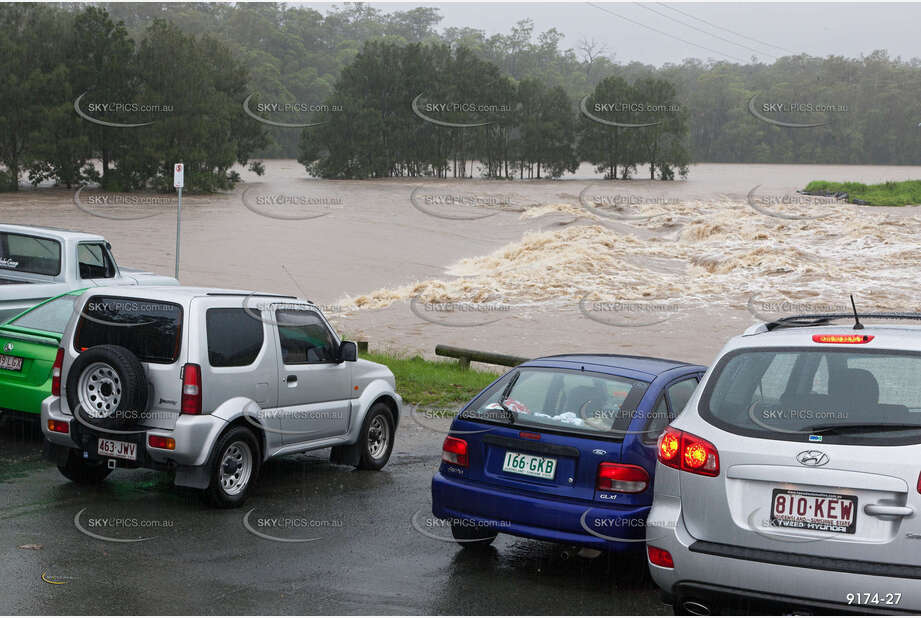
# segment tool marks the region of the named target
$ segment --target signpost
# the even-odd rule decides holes
[[[180,252],[181,220],[181,206],[182,190],[184,186],[184,167],[183,163],[174,163],[174,175],[173,186],[177,189],[178,194],[177,222],[175,260],[175,276],[178,280],[179,274]]]

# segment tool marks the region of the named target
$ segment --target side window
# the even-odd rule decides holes
[[[655,443],[668,423],[674,416],[669,414],[669,411],[664,393],[660,397],[652,415],[646,427],[642,436],[644,442],[649,443]]]
[[[697,378],[690,378],[675,383],[668,387],[667,391],[669,400],[673,414],[673,418],[681,413],[697,387],[698,383]]]
[[[250,365],[254,362],[263,346],[264,338],[263,322],[257,318],[258,312],[252,316],[253,311],[239,308],[209,308],[206,313],[206,328],[209,362],[212,367],[238,367]]]
[[[335,339],[320,317],[315,312],[307,310],[278,309],[275,314],[278,327],[283,362],[287,365],[325,363],[338,363],[338,351]]]
[[[679,415],[691,397],[698,384],[696,376],[672,384],[667,389],[668,406],[666,402],[666,395],[661,396],[652,417],[648,423],[643,437],[645,441],[650,443],[655,442],[668,423]]]
[[[87,244],[85,243],[78,246],[78,252],[79,274],[82,279],[94,279],[113,278],[115,275],[115,268],[104,245],[100,244]]]

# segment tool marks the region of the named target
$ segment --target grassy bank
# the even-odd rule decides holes
[[[900,206],[921,204],[921,181],[913,180],[911,181],[889,182],[870,185],[853,182],[839,182],[817,181],[810,182],[804,190],[808,193],[839,193],[843,192],[848,194],[847,201],[853,203],[862,203],[875,206]]]
[[[499,373],[469,369],[462,369],[453,361],[428,361],[418,356],[407,358],[379,352],[370,352],[359,355],[364,359],[383,364],[390,368],[396,378],[396,389],[406,403],[421,406],[439,405],[443,406],[467,401],[497,378]]]

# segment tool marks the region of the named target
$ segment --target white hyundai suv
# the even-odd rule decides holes
[[[727,343],[682,412],[659,438],[654,503],[647,522],[647,551],[652,576],[678,614],[714,614],[724,611],[853,613],[921,613],[921,326],[875,324],[878,319],[918,320],[921,314],[873,314],[860,317],[874,323],[864,326],[853,316],[836,314],[825,316],[797,316],[754,327]]]
[[[87,290],[75,303],[75,312],[64,332],[52,372],[52,394],[42,404],[42,427],[52,457],[65,477],[79,483],[100,483],[113,469],[141,467],[175,471],[175,484],[203,489],[212,503],[220,507],[238,507],[245,500],[265,459],[332,446],[331,461],[379,471],[389,460],[403,403],[388,367],[357,358],[356,343],[341,340],[318,308],[308,301],[276,295],[191,287],[104,287]]]

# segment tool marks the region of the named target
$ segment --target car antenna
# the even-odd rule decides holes
[[[850,298],[855,319],[854,330],[860,330],[864,328],[859,319],[853,295],[851,293]]]

